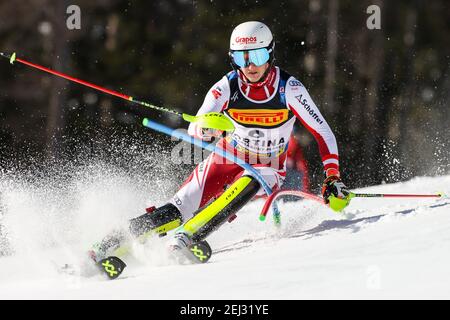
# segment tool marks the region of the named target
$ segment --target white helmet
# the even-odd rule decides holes
[[[272,45],[273,39],[272,33],[268,27],[264,23],[256,21],[248,21],[250,22],[245,22],[237,26],[233,31],[230,40],[230,50],[233,51],[250,50],[262,48],[266,48]]]
[[[240,68],[248,66],[250,63],[254,63],[256,66],[260,66],[268,62],[268,63],[273,64],[274,58],[274,43],[272,34],[269,28],[263,23],[256,21],[249,21],[239,25],[233,30],[230,41],[230,47],[229,54],[231,61],[231,65],[235,71]],[[268,67],[266,74],[270,69]]]

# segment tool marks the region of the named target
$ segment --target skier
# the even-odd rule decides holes
[[[188,134],[204,140],[219,139],[217,145],[251,164],[263,177],[269,186],[275,190],[281,187],[286,175],[286,163],[288,144],[296,118],[314,135],[317,141],[324,168],[325,180],[323,184],[322,193],[326,203],[331,194],[343,199],[348,192],[340,177],[338,150],[335,137],[329,126],[301,82],[273,64],[275,43],[270,29],[263,23],[255,21],[239,24],[231,34],[229,53],[233,70],[211,87],[197,115],[213,112],[222,112],[234,123],[235,131],[230,135],[222,137],[223,133],[217,130],[203,128],[194,123],[189,124]],[[236,213],[253,198],[264,194],[264,190],[250,172],[245,171],[239,166],[226,160],[216,153],[212,153],[208,158],[198,165],[179,190],[168,203],[158,208],[151,208],[143,215],[130,220],[129,231],[133,237],[140,237],[155,233],[164,234],[176,228],[173,238],[168,242],[173,250],[182,249],[203,239],[225,222],[234,218]],[[98,261],[120,245],[122,238],[116,235],[105,239],[92,252],[93,258]]]

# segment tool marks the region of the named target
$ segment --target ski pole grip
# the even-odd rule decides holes
[[[13,65],[16,60],[16,53],[15,52],[11,55],[10,60],[10,64],[12,64]]]

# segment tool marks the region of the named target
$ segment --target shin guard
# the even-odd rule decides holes
[[[257,194],[260,188],[260,185],[257,180],[250,176],[243,176],[234,183],[217,199],[205,207],[199,209],[193,218],[187,221],[180,229],[181,232],[185,232],[192,237],[193,241],[199,241],[207,237],[210,233],[216,229],[229,219],[232,215],[236,213]]]

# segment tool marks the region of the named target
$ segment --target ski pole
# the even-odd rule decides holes
[[[215,129],[225,131],[234,131],[234,126],[232,123],[224,114],[213,112],[197,116],[193,116],[188,114],[175,111],[167,108],[154,105],[147,102],[136,99],[134,97],[120,93],[116,91],[104,88],[89,82],[82,80],[76,78],[60,72],[55,71],[37,64],[32,63],[17,57],[16,52],[11,55],[0,52],[0,56],[9,59],[10,63],[18,62],[30,67],[65,79],[91,88],[123,99],[152,109],[173,114],[182,117],[185,121],[198,123],[201,127]]]
[[[329,207],[334,211],[339,212],[349,205],[351,199],[359,197],[364,198],[440,198],[446,196],[442,193],[434,194],[379,194],[357,193],[350,192],[344,199],[338,198],[333,195],[329,196]],[[274,204],[276,204],[276,201],[279,197],[287,195],[291,195],[315,201],[320,203],[325,204],[324,200],[321,197],[311,194],[295,190],[280,190],[270,195],[265,204],[260,214],[260,220],[264,221],[270,207]]]
[[[359,193],[355,193],[351,192],[344,198],[339,198],[332,195],[329,198],[329,205],[332,210],[339,212],[349,205],[350,201],[354,198],[360,197],[361,198],[438,198],[443,197],[443,193],[435,194],[381,194]]]
[[[350,198],[360,197],[365,198],[394,198],[439,198],[445,196],[441,193],[435,194],[375,194],[355,193],[350,193]]]

